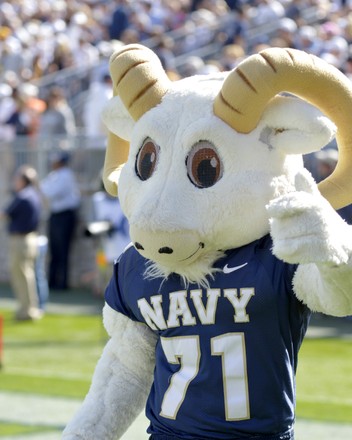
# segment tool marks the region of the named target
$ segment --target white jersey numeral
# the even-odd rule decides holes
[[[170,384],[166,392],[162,403],[160,415],[167,418],[175,419],[178,411],[186,395],[189,384],[196,376],[199,370],[200,355],[199,338],[198,336],[190,336],[188,337],[161,338],[161,343],[166,357],[169,363],[174,364],[181,364],[180,369],[171,377]]]
[[[212,338],[211,343],[212,354],[222,356],[222,367],[225,407],[225,416],[227,421],[240,420],[244,420],[249,418],[248,392],[247,374],[244,335],[241,333],[230,333]]]
[[[244,333],[228,333],[211,339],[211,353],[215,356],[221,356],[224,395],[225,415],[225,419],[229,421],[249,419],[248,387]],[[160,415],[166,418],[175,419],[180,408],[186,396],[189,384],[198,374],[201,354],[199,340],[199,336],[184,336],[186,337],[161,338],[161,344],[167,360],[171,364],[180,364],[179,370],[171,376],[170,384],[165,393],[161,407]]]

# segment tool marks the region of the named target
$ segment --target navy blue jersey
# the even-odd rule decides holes
[[[148,399],[146,412],[150,422],[149,433],[169,435],[185,439],[245,439],[257,435],[273,435],[289,431],[294,423],[295,389],[295,375],[298,351],[307,328],[310,312],[294,295],[292,289],[292,279],[296,266],[287,264],[274,257],[271,251],[271,238],[267,236],[241,248],[226,252],[226,256],[214,264],[219,270],[213,279],[209,279],[210,288],[201,288],[196,285],[183,286],[178,275],[173,274],[163,283],[160,279],[148,280],[143,278],[146,261],[133,247],[129,248],[115,265],[114,274],[106,291],[106,301],[114,309],[137,321],[145,323],[159,336],[156,348],[156,364],[153,385]]]
[[[9,218],[8,230],[10,234],[20,233],[21,234],[26,234],[37,230],[40,218],[41,204],[39,193],[32,185],[29,185],[16,193],[13,199],[7,207],[6,206],[5,212]]]

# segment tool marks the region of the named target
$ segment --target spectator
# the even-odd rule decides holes
[[[204,9],[197,9],[196,11],[192,12],[185,24],[186,28],[186,32],[183,43],[181,46],[181,51],[187,52],[195,50],[214,41],[216,33],[216,29],[217,17],[214,13],[208,10]]]
[[[35,264],[35,274],[37,289],[39,305],[40,310],[45,311],[46,307],[49,297],[49,289],[47,277],[47,271],[46,266],[48,246],[48,239],[46,235],[40,234],[37,238],[37,245],[38,249],[37,256]]]
[[[243,0],[226,0],[226,2],[229,8],[232,10],[240,11],[241,10],[245,2],[247,1]]]
[[[73,56],[73,52],[71,44],[69,39],[67,35],[59,35],[54,41],[52,53],[52,57],[48,61],[45,72],[47,74],[54,73],[63,69],[71,67],[75,65],[75,62]]]
[[[109,226],[109,230],[99,236],[99,244],[96,255],[98,274],[97,293],[102,294],[112,274],[113,263],[121,254],[130,242],[129,229],[129,224],[120,207],[119,199],[111,196],[103,189],[103,184],[101,190],[94,193],[92,198],[93,208],[93,217],[96,222],[106,222]]]
[[[118,258],[124,250],[126,246],[130,243],[129,228],[128,222],[121,209],[119,199],[111,196],[103,190],[96,192],[93,196],[93,202],[94,216],[96,221],[106,221],[110,223],[110,230],[108,235],[103,240],[103,248],[105,256],[108,262],[112,264],[116,258]]]
[[[140,35],[137,29],[129,27],[122,32],[120,40],[124,45],[132,44],[136,44],[140,43]]]
[[[276,36],[277,38],[282,40],[283,42],[283,47],[297,48],[296,47],[295,40],[297,32],[297,26],[294,20],[290,19],[291,18],[284,17],[279,20],[279,26],[276,32]]]
[[[151,22],[151,18],[146,11],[144,2],[142,2],[139,8],[133,8],[129,16],[129,25],[128,29],[132,29],[137,33],[138,37],[138,41],[142,41],[151,37],[153,33],[153,26]],[[124,33],[127,31],[125,29]]]
[[[345,62],[341,70],[342,70],[345,75],[352,81],[352,57],[350,54],[349,56]]]
[[[157,38],[156,45],[154,51],[158,56],[164,68],[167,73],[171,72],[176,73],[177,71],[175,63],[175,56],[173,53],[173,49],[174,43],[172,39],[168,37],[162,35]]]
[[[10,35],[5,41],[3,45],[2,52],[2,68],[7,71],[14,71],[17,75],[21,73],[23,67],[22,48],[21,42],[16,38]]]
[[[301,19],[302,15],[302,10],[304,6],[304,3],[300,0],[290,0],[290,1],[286,3],[285,7],[286,11],[285,12],[285,16],[293,20],[297,23],[299,23]]]
[[[111,97],[112,97],[113,93],[111,77],[108,71],[101,74],[101,76],[98,81],[94,81],[90,86],[86,103],[83,112],[83,122],[85,129],[85,133],[90,139],[93,142],[88,144],[91,146],[105,147],[105,145],[97,144],[97,142],[101,142],[100,136],[106,136],[107,134],[106,128],[102,122],[101,115],[104,107]]]
[[[111,40],[115,39],[117,40],[121,39],[122,34],[129,26],[129,16],[130,12],[128,7],[129,1],[127,0],[115,0],[116,8],[112,15],[112,19],[109,28],[109,36]]]
[[[10,117],[13,113],[15,109],[16,105],[15,99],[13,97],[13,90],[11,86],[5,83],[0,85],[0,141],[8,141],[12,139],[12,127],[6,124]]]
[[[285,11],[284,7],[282,3],[276,0],[256,0],[251,2],[251,6],[248,10],[248,15],[251,21],[254,25],[258,26],[272,22],[274,22],[281,18],[285,16]]]
[[[12,90],[12,102],[13,106],[11,108],[11,102],[8,103],[10,107],[6,111],[10,110],[8,119],[3,123],[2,136],[5,136],[4,140],[11,143],[11,150],[14,155],[14,163],[10,168],[11,176],[15,170],[23,164],[27,164],[32,163],[32,149],[35,137],[38,132],[39,123],[41,115],[45,108],[45,102],[37,98],[37,88],[28,84],[23,84]],[[21,155],[16,151],[17,147],[22,148]]]
[[[59,151],[52,156],[51,161],[52,171],[44,178],[40,184],[40,188],[49,205],[49,209],[50,213],[49,218],[48,233],[50,258],[49,265],[49,288],[56,290],[67,290],[69,286],[68,282],[69,268],[69,257],[75,229],[77,222],[78,211],[80,204],[80,193],[74,173],[69,167],[69,156],[67,152],[63,151]]]
[[[347,41],[342,37],[337,36],[329,41],[324,43],[324,49],[320,55],[323,59],[326,56],[331,56],[334,61],[331,63],[341,70],[348,58],[349,52],[349,47]]]
[[[98,64],[99,58],[99,50],[82,36],[79,39],[79,43],[77,48],[73,50],[72,55],[74,59],[76,64],[80,66],[87,66],[87,67]]]
[[[23,84],[13,90],[12,97],[14,105],[11,113],[9,117],[5,122],[5,124],[11,127],[12,135],[12,139],[16,136],[28,136],[37,134],[40,117],[41,113],[45,110],[45,103],[36,97],[38,92],[37,88],[29,84]]]
[[[317,55],[321,52],[322,48],[322,40],[318,36],[316,28],[312,26],[305,25],[299,28],[296,36],[296,43],[297,49],[305,51],[312,54]]]
[[[47,107],[43,114],[41,115],[39,127],[39,135],[43,137],[50,137],[54,135],[74,135],[76,132],[76,125],[74,115],[72,110],[68,104],[63,91],[61,88],[55,86],[50,90],[46,101]]]
[[[338,160],[338,153],[337,149],[329,147],[315,153],[317,176],[316,177],[317,183],[323,180],[331,174],[335,168]]]
[[[225,71],[231,70],[235,68],[245,57],[245,52],[242,46],[241,46],[237,44],[230,44],[223,47],[220,60],[223,67]]]
[[[195,75],[198,75],[203,68],[204,68],[205,64],[202,58],[197,56],[190,56],[185,59],[185,60],[182,66],[178,67],[183,77],[187,77]]]
[[[245,47],[248,37],[249,22],[245,8],[241,8],[237,10],[235,15],[228,14],[229,19],[227,21],[218,38],[223,40],[225,45],[233,44],[237,44]]]
[[[25,165],[17,170],[14,177],[13,184],[15,194],[13,198],[4,210],[1,216],[8,219],[9,249],[10,280],[13,291],[18,303],[18,308],[15,315],[16,320],[33,320],[38,319],[42,316],[42,312],[38,306],[38,298],[35,275],[35,265],[37,254],[37,233],[41,212],[41,204],[39,192],[36,187],[37,181],[37,173],[32,167]]]

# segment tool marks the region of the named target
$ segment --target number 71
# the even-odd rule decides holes
[[[211,338],[211,353],[215,356],[221,356],[222,364],[222,375],[224,395],[225,417],[226,421],[244,420],[249,418],[248,390],[247,372],[245,350],[245,342],[243,333],[229,333]],[[179,410],[186,396],[189,384],[198,375],[201,355],[199,340],[199,335],[190,336],[166,338],[161,337],[161,344],[167,359],[170,364],[181,364],[180,369],[172,375],[169,386],[165,393],[161,407],[160,415],[167,418],[176,419]]]

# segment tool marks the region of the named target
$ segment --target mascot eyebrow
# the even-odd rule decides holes
[[[319,184],[320,191],[330,202],[334,208],[338,209],[349,204],[351,200],[352,184],[350,177],[350,170],[352,162],[352,136],[350,128],[350,116],[352,112],[352,92],[349,79],[335,68],[314,55],[294,49],[271,48],[251,56],[239,64],[227,78],[214,102],[214,113],[239,133],[248,133],[255,128],[268,102],[279,92],[289,92],[303,98],[317,107],[338,125],[337,141],[339,152],[339,160],[333,174]],[[146,112],[160,103],[170,86],[170,81],[154,53],[140,45],[130,45],[111,57],[110,63],[115,95],[119,95],[130,115],[136,121]],[[104,179],[107,190],[113,194],[117,195],[116,180],[116,173],[120,170],[127,158],[128,152],[128,144],[110,132],[104,172]]]
[[[97,365],[90,389],[81,407],[64,431],[63,440],[114,440],[119,439],[145,407],[149,423],[150,440],[230,440],[234,439],[293,440],[295,416],[295,376],[299,351],[313,311],[336,316],[352,315],[352,229],[335,210],[352,202],[352,84],[340,71],[317,57],[295,49],[269,48],[244,60],[232,71],[171,81],[153,51],[141,45],[127,45],[111,56],[110,65],[114,94],[101,115],[109,132],[104,167],[104,183],[108,192],[119,197],[122,209],[129,222],[132,242],[115,262],[111,279],[106,289],[103,321],[110,338]],[[336,133],[339,157],[335,171],[318,186],[304,165],[302,155],[317,151],[333,140]]]

